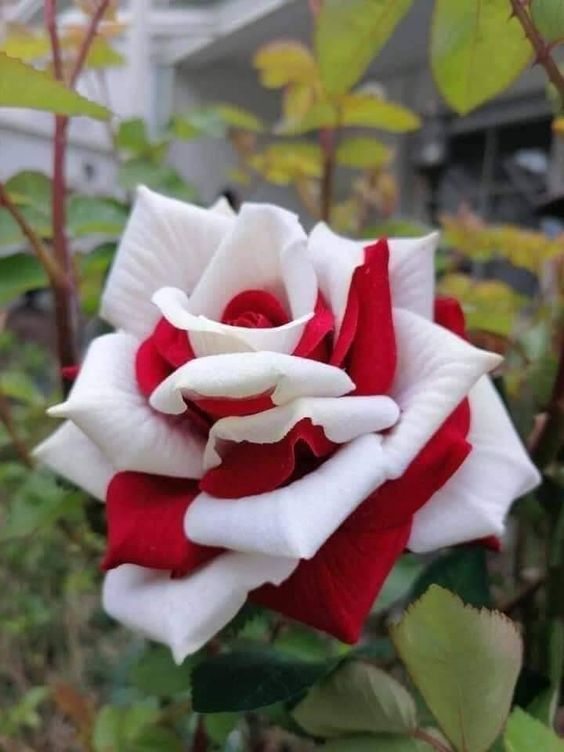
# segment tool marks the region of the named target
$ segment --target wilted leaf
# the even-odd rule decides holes
[[[519,708],[515,708],[510,716],[505,732],[504,741],[506,752],[551,752],[564,752],[564,740],[558,738],[553,731]]]
[[[391,629],[392,639],[415,684],[445,734],[458,750],[466,752],[486,752],[500,733],[508,714],[522,659],[522,643],[515,626],[504,616],[496,612],[480,611],[464,605],[458,597],[439,587],[433,585],[422,598],[409,608],[400,622]],[[487,697],[487,709],[483,704]]]
[[[316,24],[315,45],[322,81],[328,91],[334,93],[344,93],[360,79],[371,61],[378,53],[412,5],[413,0],[324,0]]]
[[[310,687],[330,670],[332,664],[328,662],[314,662],[302,661],[270,649],[249,648],[209,657],[202,660],[194,669],[192,674],[193,700],[194,711],[203,713],[234,712],[257,709],[294,697]]]
[[[411,734],[417,727],[415,703],[406,689],[393,678],[380,669],[362,662],[348,661],[309,692],[293,711],[293,717],[302,728],[313,736],[326,738],[368,733]]]
[[[291,41],[277,41],[271,42],[261,47],[254,56],[253,65],[259,70],[261,82],[266,88],[279,88],[288,84],[303,83],[309,84],[317,80],[318,74],[316,62],[310,50],[302,43],[290,40]]]
[[[337,148],[336,159],[340,165],[361,169],[376,168],[384,166],[389,162],[392,156],[392,150],[381,142],[374,138],[357,136],[359,137],[350,137],[342,141]]]
[[[510,17],[510,8],[507,0],[489,0],[483,3],[472,0],[436,0],[432,24],[431,47],[431,61],[433,73],[439,89],[447,102],[460,114],[465,114],[502,91],[512,83],[522,71],[531,57],[531,47],[517,19]]]
[[[536,27],[544,39],[548,42],[561,42],[564,38],[564,0],[535,0],[530,5],[532,17]]]
[[[110,117],[110,112],[106,108],[83,97],[77,93],[67,88],[44,72],[37,70],[15,58],[10,57],[4,53],[0,52],[0,107],[17,107],[48,111],[62,115],[75,116],[88,116],[95,119],[106,120]]]

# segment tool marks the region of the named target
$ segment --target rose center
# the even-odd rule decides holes
[[[221,319],[222,323],[234,326],[239,326],[249,328],[268,328],[281,326],[289,322],[289,318],[284,307],[274,295],[263,290],[246,290],[233,297],[224,310]]]

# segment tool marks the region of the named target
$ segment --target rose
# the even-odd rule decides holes
[[[245,205],[236,217],[223,201],[208,211],[141,189],[104,291],[101,315],[118,330],[93,340],[68,400],[49,412],[68,421],[36,450],[40,460],[107,503],[108,542],[103,604],[110,614],[139,633],[170,645],[177,660],[198,649],[233,617],[247,598],[351,642],[357,639],[364,619],[389,571],[406,546],[419,552],[501,533],[511,500],[531,489],[539,480],[486,374],[500,363],[499,356],[473,348],[464,338],[463,317],[455,300],[435,300],[433,258],[437,237],[364,243],[341,238],[320,223],[307,238],[295,215],[271,205]]]

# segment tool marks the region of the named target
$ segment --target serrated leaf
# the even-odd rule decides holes
[[[186,692],[190,689],[190,674],[195,660],[187,660],[178,666],[173,660],[169,649],[160,646],[150,645],[142,654],[132,668],[129,675],[129,679],[134,686],[146,694],[166,697],[175,695],[179,693]]]
[[[552,752],[564,752],[564,740],[558,738],[553,731],[519,708],[515,708],[508,721],[504,737],[505,752]]]
[[[337,148],[336,157],[338,164],[345,166],[359,169],[380,168],[387,164],[390,160],[393,154],[392,150],[380,141],[374,138],[358,136],[359,137],[350,137],[342,141]]]
[[[253,60],[254,67],[259,70],[262,85],[268,88],[279,88],[289,84],[302,83],[310,84],[316,81],[318,77],[317,65],[311,51],[302,43],[290,40],[291,41],[275,41],[262,46],[256,53]]]
[[[108,109],[83,97],[54,79],[44,72],[36,69],[15,58],[11,57],[0,51],[0,107],[17,107],[48,111],[62,115],[75,116],[87,116],[101,120],[109,120],[110,114]]]
[[[345,663],[318,685],[314,687],[292,713],[297,723],[312,736],[328,738],[367,733],[412,734],[417,728],[415,703],[406,689],[398,682],[379,668],[359,661],[351,661]]]
[[[522,641],[514,625],[502,614],[472,608],[464,605],[458,597],[438,586],[432,586],[425,595],[408,609],[400,622],[391,628],[392,639],[414,682],[444,733],[457,749],[466,752],[486,752],[500,733],[508,714],[522,659]],[[487,697],[487,710],[483,704]]]
[[[473,0],[436,0],[433,16],[431,39],[431,66],[438,88],[448,104],[460,114],[465,114],[507,88],[523,70],[531,57],[531,48],[517,19],[509,17],[510,9],[507,0],[488,0],[484,3]]]
[[[445,588],[459,596],[467,605],[489,608],[493,606],[493,602],[489,587],[489,581],[486,560],[486,552],[483,546],[474,545],[470,546],[461,546],[441,555],[428,565],[414,584],[410,596],[412,601],[423,595],[431,585],[438,585]]]
[[[534,0],[530,6],[532,16],[535,26],[542,36],[547,42],[558,42],[564,40],[564,0]]]
[[[267,648],[249,648],[209,657],[202,660],[192,672],[193,702],[194,711],[203,713],[236,712],[256,709],[295,697],[310,687],[330,670],[332,663],[302,661]]]
[[[48,284],[46,275],[41,265],[35,257],[23,253],[19,253],[0,259],[0,307],[4,306],[27,291],[44,287]]]
[[[399,736],[379,735],[377,736],[356,736],[330,741],[322,747],[320,752],[431,752],[432,747],[421,741]]]
[[[316,22],[315,45],[322,80],[325,87],[330,93],[344,93],[360,79],[371,61],[378,53],[394,31],[397,25],[411,7],[413,0],[324,0]]]

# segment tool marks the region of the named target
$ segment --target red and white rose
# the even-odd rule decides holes
[[[501,360],[465,341],[463,317],[455,300],[435,299],[433,258],[438,236],[365,242],[344,239],[321,223],[307,236],[295,215],[272,205],[246,204],[237,216],[222,202],[206,211],[141,188],[103,295],[101,315],[118,330],[93,340],[68,400],[49,411],[67,421],[36,450],[41,461],[107,503],[108,541],[103,605],[112,616],[143,635],[168,644],[179,661],[203,645],[234,616],[247,599],[352,642],[358,638],[364,620],[391,567],[406,547],[417,553],[501,533],[510,503],[539,480],[487,375]]]

